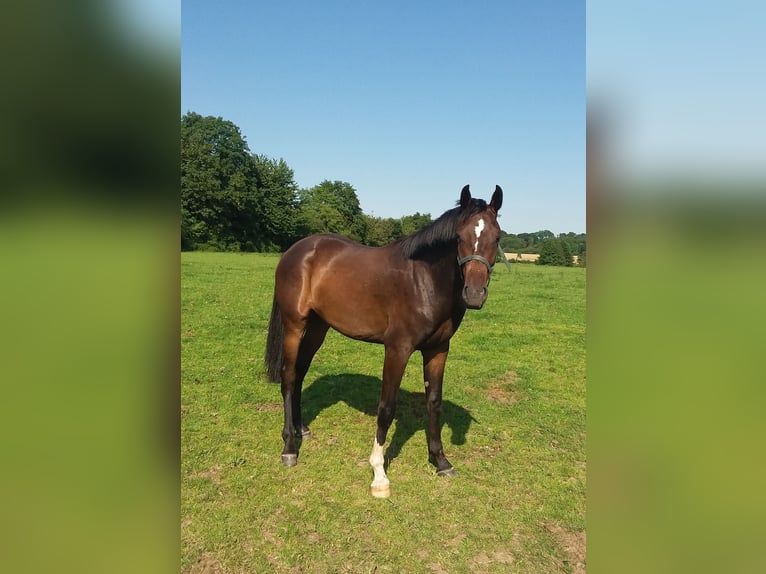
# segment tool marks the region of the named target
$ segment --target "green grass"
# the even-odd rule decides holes
[[[280,464],[282,415],[279,385],[267,384],[261,365],[278,256],[255,254],[183,253],[182,258],[182,570],[191,572],[296,573],[572,572],[581,559],[585,523],[585,270],[514,264],[512,272],[497,266],[485,308],[469,312],[453,341],[446,369],[442,420],[445,452],[459,473],[454,479],[438,478],[428,461],[420,354],[414,355],[404,377],[386,459],[393,497],[383,501],[370,497],[371,470],[367,461],[376,427],[375,418],[383,356],[382,346],[356,342],[331,331],[311,366],[304,388],[304,416],[314,435],[302,445],[298,467],[286,468]]]

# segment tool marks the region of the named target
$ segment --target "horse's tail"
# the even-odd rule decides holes
[[[264,357],[266,372],[269,382],[280,383],[283,361],[283,351],[284,327],[279,307],[277,303],[275,293],[268,328],[266,347]]]

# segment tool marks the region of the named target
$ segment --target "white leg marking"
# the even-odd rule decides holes
[[[379,445],[374,438],[372,452],[370,456],[369,461],[373,469],[374,477],[371,486],[371,491],[373,496],[384,498],[390,496],[390,482],[386,475],[384,468],[384,454],[385,450],[384,445]]]
[[[476,241],[474,247],[474,254],[478,249],[479,239],[482,232],[485,226],[483,218],[480,218],[477,224],[474,229],[476,237]]]

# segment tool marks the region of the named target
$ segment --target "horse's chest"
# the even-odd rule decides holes
[[[440,345],[448,341],[454,334],[457,330],[463,318],[463,312],[454,312],[440,321],[434,321],[428,328],[417,348],[426,348]]]

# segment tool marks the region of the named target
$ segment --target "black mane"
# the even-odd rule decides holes
[[[405,257],[411,259],[421,259],[432,251],[451,247],[457,243],[457,229],[460,223],[472,215],[487,210],[487,202],[481,199],[471,199],[465,209],[461,209],[458,202],[458,206],[445,212],[436,220],[412,234],[398,239],[395,243],[400,246]]]

